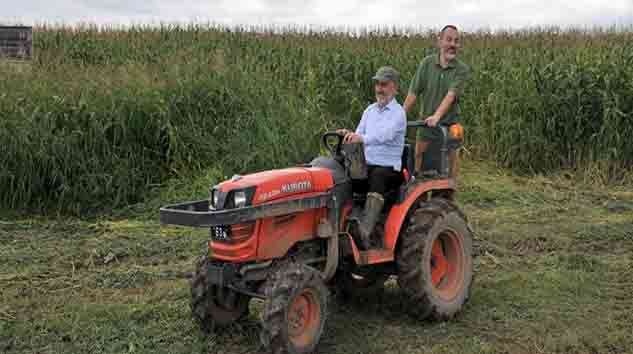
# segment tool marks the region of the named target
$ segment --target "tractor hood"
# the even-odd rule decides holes
[[[229,180],[221,183],[216,187],[225,193],[236,190],[247,189],[254,189],[254,193],[252,199],[252,205],[255,205],[289,197],[300,194],[323,192],[332,188],[333,182],[331,171],[325,168],[313,167],[294,167],[282,169],[271,170],[240,176],[235,176]]]

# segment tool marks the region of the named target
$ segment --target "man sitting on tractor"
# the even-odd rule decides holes
[[[351,232],[358,242],[359,248],[366,249],[370,248],[370,237],[382,210],[384,203],[384,196],[386,192],[395,189],[403,183],[401,160],[405,141],[407,119],[405,111],[395,98],[398,88],[399,73],[393,68],[385,65],[379,69],[373,78],[375,85],[376,102],[366,108],[355,132],[351,132],[343,129],[338,132],[344,136],[343,143],[363,143],[365,157],[367,164],[367,179],[353,182],[355,191],[368,191],[363,214],[353,225],[356,230]]]

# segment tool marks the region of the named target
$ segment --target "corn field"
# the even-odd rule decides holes
[[[402,79],[399,100],[403,100],[419,60],[434,50],[434,33],[394,28],[365,30],[353,36],[328,31],[314,32],[300,28],[260,28],[257,34],[246,29],[193,25],[165,25],[160,27],[94,28],[37,27],[34,31],[34,60],[27,64],[0,63],[0,207],[42,211],[84,212],[103,210],[142,201],[149,191],[167,182],[213,166],[228,175],[306,162],[319,152],[318,138],[325,130],[356,125],[365,106],[374,98],[371,77],[379,66],[390,64],[400,71]],[[633,37],[632,31],[535,29],[526,31],[496,33],[480,32],[464,34],[460,58],[471,66],[473,74],[461,103],[469,153],[523,173],[537,173],[564,170],[584,171],[590,177],[616,182],[630,176],[633,154]]]

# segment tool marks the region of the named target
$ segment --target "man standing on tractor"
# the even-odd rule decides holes
[[[401,160],[404,146],[407,120],[405,111],[395,98],[398,88],[399,73],[393,68],[385,65],[379,69],[373,78],[375,85],[376,102],[366,108],[355,132],[351,132],[342,129],[339,133],[344,135],[343,143],[363,143],[365,157],[367,164],[367,180],[359,181],[367,192],[367,196],[363,214],[353,225],[357,229],[351,233],[358,239],[359,248],[366,249],[370,248],[370,236],[383,209],[385,192],[395,189],[403,183]]]
[[[404,108],[407,113],[414,107],[418,96],[422,95],[422,103],[420,113],[420,119],[426,122],[427,128],[418,130],[416,140],[415,173],[421,173],[423,166],[423,155],[431,143],[442,139],[442,133],[438,125],[450,126],[458,122],[460,113],[459,100],[463,92],[466,81],[470,78],[470,70],[468,66],[457,58],[457,51],[460,47],[460,40],[457,27],[453,25],[446,25],[441,30],[438,37],[439,54],[427,56],[420,62],[415,75],[410,85],[409,91],[404,103]],[[456,150],[449,150],[450,178],[456,178],[458,169],[458,159]]]

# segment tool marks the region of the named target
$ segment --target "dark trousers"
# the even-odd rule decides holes
[[[374,192],[383,195],[388,191],[394,190],[402,184],[403,180],[402,173],[393,169],[393,167],[387,167],[371,165],[368,165],[368,178],[361,180],[352,180],[352,186],[354,193],[367,193]]]

